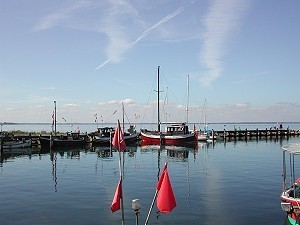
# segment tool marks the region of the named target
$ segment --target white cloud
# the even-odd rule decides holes
[[[126,105],[130,105],[135,104],[135,101],[132,99],[123,99],[125,100],[121,100],[120,103],[124,103]]]
[[[67,5],[69,6],[64,5],[55,12],[51,13],[47,15],[42,18],[41,19],[37,25],[33,27],[34,32],[35,31],[39,31],[49,29],[56,26],[61,23],[65,21],[71,17],[77,11],[88,6],[89,6],[89,1],[85,1],[79,0],[80,1],[76,1],[72,2],[72,5]]]
[[[129,39],[126,34],[123,30],[127,30],[122,25],[112,18],[108,20],[109,22],[105,31],[106,34],[109,38],[109,44],[106,51],[107,53],[108,59],[96,67],[96,70],[100,69],[106,65],[111,62],[114,63],[118,63],[122,61],[122,57],[128,50],[132,48],[139,42],[146,37],[154,30],[163,24],[167,22],[178,15],[183,11],[182,7],[170,14],[166,16],[156,23],[149,28],[143,31],[141,35],[137,37],[135,41],[129,42]],[[122,14],[124,13],[123,11]]]
[[[115,100],[111,100],[106,103],[108,104],[116,104],[120,102],[116,100]]]
[[[200,80],[203,85],[208,86],[215,80],[220,76],[223,70],[223,59],[229,38],[232,35],[239,24],[244,13],[248,7],[248,2],[241,0],[229,0],[225,1],[221,0],[214,0],[206,16],[204,17],[203,22],[206,31],[205,32],[203,38],[203,49],[200,54],[200,61],[205,67],[208,71]]]
[[[64,104],[63,107],[66,108],[79,108],[80,106],[80,105],[72,103],[68,104]]]

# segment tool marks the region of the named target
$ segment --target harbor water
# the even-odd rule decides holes
[[[282,189],[282,152],[281,147],[286,144],[300,141],[299,137],[291,137],[287,139],[270,139],[230,142],[200,143],[197,149],[178,147],[140,146],[127,147],[126,152],[122,153],[124,179],[123,184],[125,224],[135,224],[135,215],[131,207],[131,200],[140,199],[142,206],[139,215],[139,224],[144,224],[154,195],[158,177],[165,163],[168,162],[168,170],[177,205],[172,212],[165,214],[158,212],[155,204],[149,220],[149,224],[179,225],[187,223],[204,225],[219,224],[245,225],[262,224],[285,225],[285,215],[280,206],[280,193]],[[96,147],[89,146],[79,149],[62,149],[58,151],[42,150],[35,148],[29,149],[16,153],[7,153],[1,158],[0,167],[0,223],[7,225],[24,224],[63,225],[70,224],[74,225],[121,224],[121,210],[112,213],[110,209],[119,178],[119,154],[106,147]]]

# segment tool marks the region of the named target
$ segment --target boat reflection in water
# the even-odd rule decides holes
[[[196,158],[196,154],[198,151],[198,146],[191,147],[189,146],[162,145],[143,145],[143,142],[141,146],[141,151],[147,151],[151,150],[162,151],[166,151],[168,157],[174,158],[187,159],[189,156],[190,151],[192,153],[194,158]]]
[[[98,158],[109,158],[113,156],[112,152],[112,148],[108,147],[93,147],[93,151],[96,152]]]
[[[80,148],[55,148],[55,151],[51,150],[50,149],[49,155],[50,153],[50,159],[52,166],[52,179],[54,183],[54,191],[57,192],[58,188],[57,166],[58,162],[58,157],[62,158],[71,159],[80,160],[80,152],[84,149]],[[65,171],[65,168],[64,169]]]
[[[116,150],[111,145],[110,147],[106,146],[94,146],[89,150],[92,152],[96,152],[97,156],[101,158],[104,158],[113,157],[113,153],[116,153]],[[124,152],[124,153],[128,153],[129,156],[134,156],[137,151],[137,146],[127,146]]]
[[[32,155],[34,154],[38,154],[40,153],[40,149],[38,148],[33,148],[29,147],[31,148],[25,148],[7,149],[3,149],[3,152],[0,153],[0,156],[1,162],[6,161],[8,159],[13,159],[15,158],[28,156],[31,160]]]

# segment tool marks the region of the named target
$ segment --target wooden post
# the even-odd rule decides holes
[[[234,129],[234,141],[236,141],[237,135],[237,131],[238,130]]]
[[[1,158],[3,155],[3,139],[1,135],[0,145],[1,151]]]

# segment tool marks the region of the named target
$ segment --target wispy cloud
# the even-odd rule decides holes
[[[203,49],[200,54],[200,62],[205,66],[208,71],[201,79],[201,83],[206,86],[210,85],[212,82],[220,76],[223,69],[223,58],[228,42],[229,38],[240,24],[241,19],[245,12],[248,7],[248,2],[243,0],[230,0],[226,1],[220,0],[214,0],[211,5],[209,10],[203,21],[205,29],[206,30],[203,37]]]
[[[124,55],[141,41],[154,32],[161,32],[156,37],[162,37],[166,40],[171,41],[185,41],[196,38],[195,34],[189,35],[185,32],[182,32],[187,26],[182,27],[182,24],[173,24],[169,23],[168,29],[162,29],[165,24],[169,22],[174,18],[183,13],[188,5],[194,5],[193,1],[182,5],[178,3],[175,4],[171,1],[161,2],[159,1],[151,3],[145,2],[140,3],[124,0],[113,1],[109,0],[98,1],[96,0],[77,0],[77,1],[65,3],[57,6],[57,9],[41,18],[39,22],[33,27],[34,32],[41,31],[53,28],[59,26],[75,29],[86,30],[104,35],[107,39],[107,44],[105,47],[104,52],[107,58],[95,68],[96,71],[110,63],[119,63],[123,61]],[[160,12],[156,10],[158,6],[163,6]]]
[[[181,7],[172,13],[166,16],[158,22],[148,29],[143,32],[142,35],[139,36],[135,41],[131,43],[131,46],[134,46],[136,44],[148,35],[149,35],[150,32],[161,25],[167,22],[178,15],[182,12],[183,12],[184,8],[182,7]]]
[[[68,103],[70,104],[64,104],[63,107],[66,108],[79,108],[80,106],[80,105],[72,103]]]
[[[49,29],[55,26],[71,17],[77,11],[85,7],[89,6],[89,1],[88,1],[78,0],[80,1],[75,1],[70,5],[64,6],[59,9],[55,12],[47,15],[42,18],[41,19],[36,26],[33,27],[34,32],[35,31],[39,31]]]
[[[99,65],[96,69],[97,70],[108,64],[110,62],[119,62],[123,54],[125,54],[129,49],[133,48],[136,44],[149,35],[152,31],[170,20],[178,15],[184,10],[183,7],[181,7],[172,13],[166,16],[162,19],[149,28],[144,31],[141,35],[137,37],[135,41],[128,43],[124,37],[125,35],[121,35],[120,32],[116,31],[115,28],[110,30],[111,31],[107,33],[110,39],[110,43],[107,49],[107,51],[108,59]],[[122,37],[123,36],[123,38],[119,38]]]

